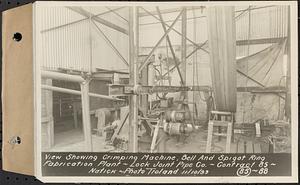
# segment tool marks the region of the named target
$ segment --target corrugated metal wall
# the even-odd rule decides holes
[[[94,71],[98,68],[113,69],[124,69],[126,66],[97,32],[88,18],[81,15],[66,7],[42,7],[37,8],[37,36],[40,42],[40,47],[36,49],[39,54],[39,60],[42,68],[50,70],[56,70],[60,68],[64,69],[84,71],[87,72],[91,70]],[[111,40],[114,45],[119,49],[124,58],[128,59],[128,36],[105,26],[96,23]],[[128,27],[126,22],[122,21],[111,13],[110,13],[105,16],[101,16],[106,20],[112,22],[125,28]],[[96,15],[107,10],[105,7],[83,7],[83,9]],[[119,12],[121,14],[126,18],[127,8],[124,8],[124,10]]]
[[[54,70],[59,68],[63,68],[84,71],[95,70],[96,68],[115,69],[127,69],[127,67],[122,61],[107,44],[103,38],[94,27],[89,25],[89,19],[65,7],[42,7],[37,8],[37,35],[41,43],[38,49],[40,55],[39,59],[43,68]],[[251,7],[250,29],[248,29],[249,25],[249,14],[248,7],[236,7],[236,33],[237,40],[285,37],[287,34],[287,22],[288,6],[269,6],[267,7]],[[147,54],[163,34],[162,26],[159,21],[150,16],[140,17],[140,38],[141,54]],[[195,30],[193,24],[196,23],[196,28],[195,43],[202,43],[207,40],[206,17],[206,9],[198,10],[188,12],[187,36],[194,41],[193,37]],[[98,23],[95,24],[103,31],[120,52],[125,59],[128,60],[128,36]],[[243,57],[251,54],[270,46],[270,44],[261,44],[248,47],[247,45],[237,46],[237,57]],[[122,27],[128,30],[128,23],[112,12],[101,16],[104,19]],[[199,60],[200,65],[209,67],[207,53],[198,50],[197,62]],[[83,9],[94,14],[99,14],[108,10],[106,7],[97,6],[95,7],[83,7]],[[164,20],[170,25],[179,12],[163,14]],[[171,31],[170,36],[173,45],[178,45],[181,43],[181,38],[178,34]],[[128,9],[124,8],[117,11],[123,18],[128,19]],[[175,26],[175,30],[181,31],[181,20]],[[166,49],[166,41],[161,44],[161,51]],[[154,7],[144,7],[149,11],[155,11]],[[187,62],[191,63],[193,57],[190,57]],[[188,51],[193,51],[190,45]],[[192,19],[197,16],[196,22]],[[60,25],[70,24],[65,27]],[[180,51],[177,56],[180,58]],[[203,82],[205,85],[209,82]],[[111,9],[117,8],[113,6]],[[163,6],[161,9],[167,8]],[[60,27],[55,29],[50,28]]]
[[[89,24],[88,20],[81,21],[77,23],[51,30],[48,29],[83,19],[84,17],[64,7],[42,7],[37,10],[37,23],[38,29],[37,34],[39,34],[40,41],[41,47],[37,49],[40,54],[40,59],[41,67],[46,69],[55,70],[58,68],[64,68],[76,70],[88,71],[89,69],[90,54],[89,41]]]

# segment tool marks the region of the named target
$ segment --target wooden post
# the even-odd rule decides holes
[[[47,113],[46,114],[49,119],[47,127],[49,138],[49,147],[51,148],[54,144],[54,128],[53,111],[53,92],[51,91],[46,91],[46,109]],[[46,79],[46,84],[48,85],[52,85],[52,79]]]
[[[287,54],[288,61],[287,59],[287,71],[286,86],[287,94],[286,92],[285,110],[285,115],[289,121],[290,119],[291,121],[291,39],[290,34],[291,36],[290,25],[290,6],[288,6],[288,23],[287,28],[288,26],[287,35],[287,40],[285,53]]]
[[[74,128],[77,129],[78,127],[78,114],[77,116],[78,107],[77,102],[74,101],[72,105],[73,105],[73,114],[74,124]]]
[[[86,145],[86,150],[87,152],[91,152],[93,151],[92,144],[91,126],[90,117],[89,97],[89,81],[84,81],[86,82],[81,83],[81,92],[82,110],[82,120],[84,135],[84,137]]]
[[[129,83],[135,87],[138,83],[138,71],[137,67],[138,63],[137,58],[138,60],[138,42],[139,44],[138,35],[139,28],[138,25],[138,7],[130,7],[129,10],[129,55],[130,59],[129,64],[129,70],[130,74]],[[128,148],[129,152],[138,152],[138,139],[137,135],[138,113],[138,95],[133,94],[130,98],[129,113],[129,139]]]
[[[186,44],[187,26],[187,12],[185,7],[183,7],[182,20],[181,18],[182,28],[181,47],[181,71],[183,80],[183,84],[182,85],[186,86],[186,47],[187,49]],[[184,94],[184,95],[186,99],[187,94],[186,91]]]

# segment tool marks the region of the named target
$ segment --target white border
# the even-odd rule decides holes
[[[76,2],[58,1],[54,2],[48,1],[38,1],[33,4],[33,29],[34,47],[33,51],[34,75],[34,93],[35,133],[35,176],[43,182],[47,182],[56,183],[60,182],[75,183],[101,183],[135,183],[139,182],[160,183],[193,183],[197,182],[218,183],[251,183],[261,182],[260,183],[298,182],[298,100],[298,53],[297,16],[297,1],[260,1],[214,2],[123,2],[113,2],[109,1],[93,2]],[[280,177],[276,176],[260,177],[209,177],[205,176],[197,177],[113,177],[101,177],[79,176],[75,177],[71,176],[57,177],[43,177],[41,174],[41,130],[40,121],[41,110],[40,105],[41,102],[39,94],[41,93],[40,86],[41,81],[40,74],[39,50],[40,46],[40,40],[35,33],[36,29],[36,11],[39,7],[46,6],[125,6],[133,6],[137,5],[142,6],[151,6],[155,5],[166,6],[170,6],[170,3],[173,5],[195,6],[228,5],[240,6],[259,5],[290,5],[291,47],[291,90],[292,138],[292,177]]]

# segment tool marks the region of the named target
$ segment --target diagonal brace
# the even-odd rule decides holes
[[[142,64],[139,68],[138,72],[140,73],[143,69],[146,66],[150,63],[150,59],[154,52],[161,43],[166,36],[167,36],[174,26],[175,24],[179,19],[183,12],[183,9],[176,18],[172,24],[169,28],[164,34],[153,48],[146,58]]]
[[[118,31],[127,35],[128,35],[128,30],[126,30],[126,29],[119,26],[113,23],[99,17],[98,17],[91,13],[87,11],[80,7],[66,7],[81,15],[87,17],[92,17],[92,19],[99,23],[100,23],[106,26]]]
[[[184,84],[184,81],[180,70],[178,66],[179,63],[176,57],[175,52],[172,46],[171,40],[170,39],[168,34],[166,37],[166,38],[172,54],[174,60],[177,67],[176,66],[180,79],[182,84]],[[164,21],[160,11],[159,7],[156,7],[157,12],[159,16],[160,20],[161,23],[164,31],[166,34],[167,29],[166,28],[166,24],[165,26]]]
[[[119,51],[105,34],[96,24],[93,20],[91,21],[97,31],[97,33],[98,33],[103,36],[104,39],[107,43],[113,50],[124,63],[128,66],[129,66],[128,62],[126,60]]]
[[[186,40],[187,40],[195,46],[196,46],[196,48],[200,49],[206,52],[207,54],[208,52],[202,48],[202,45],[199,45],[187,37],[186,36]],[[158,18],[152,13],[145,9],[146,8],[141,7],[143,10],[144,11],[148,14],[151,15],[151,16],[159,21],[161,20]],[[177,30],[174,28],[172,28],[173,31],[179,35],[182,36],[182,33],[181,33]],[[170,27],[170,25],[168,25],[168,24],[164,22],[163,24],[168,27]]]

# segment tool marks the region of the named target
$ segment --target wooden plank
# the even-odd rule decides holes
[[[226,151],[224,152],[229,153],[230,153],[231,146],[231,142],[232,130],[232,123],[230,122],[228,122],[227,132],[226,145]]]
[[[207,140],[206,149],[206,153],[210,153],[211,151],[212,140],[213,134],[213,123],[211,120],[208,124],[208,131]]]

